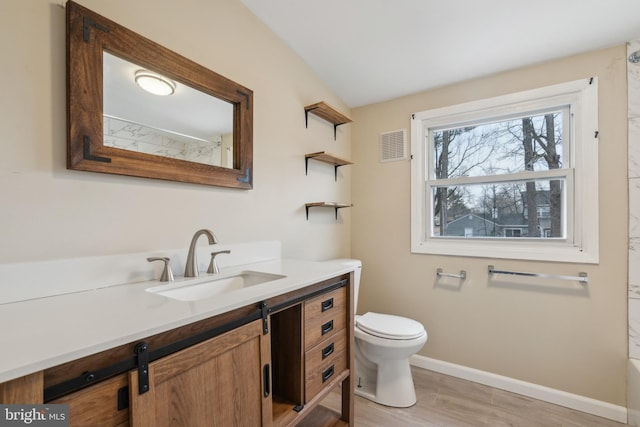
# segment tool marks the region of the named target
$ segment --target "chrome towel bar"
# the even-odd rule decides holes
[[[457,278],[463,280],[467,279],[466,278],[466,271],[461,269],[459,274],[444,273],[442,268],[437,268],[436,273],[437,277],[450,277]]]
[[[500,270],[496,270],[493,265],[488,265],[488,271],[489,275],[496,274],[512,275],[543,278],[565,280],[573,281],[577,281],[583,284],[588,284],[588,276],[586,272],[581,272],[576,276],[557,275],[540,273],[520,272]]]

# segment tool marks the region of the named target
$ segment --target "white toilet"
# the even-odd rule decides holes
[[[414,320],[398,316],[369,312],[355,317],[355,368],[354,380],[356,394],[383,405],[395,407],[409,407],[416,403],[416,394],[409,363],[409,357],[419,351],[427,341],[427,333],[422,324]],[[354,312],[357,308],[358,295],[362,265],[360,260],[345,259],[340,261],[348,265],[356,267],[354,273],[355,278],[354,289]]]

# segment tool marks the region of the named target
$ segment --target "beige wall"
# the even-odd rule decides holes
[[[62,0],[1,0],[0,5],[0,51],[2,55],[0,118],[2,149],[0,157],[0,264],[186,247],[197,228],[210,227],[225,244],[270,239],[282,240],[284,256],[315,259],[349,255],[351,211],[343,209],[335,222],[332,211],[317,212],[306,222],[303,203],[323,200],[348,202],[350,198],[350,171],[343,167],[336,184],[331,166],[312,165],[309,176],[305,176],[304,153],[324,150],[350,158],[350,126],[342,126],[334,143],[332,125],[312,118],[306,130],[303,106],[323,100],[349,113],[341,101],[263,24],[238,0],[78,0],[81,4],[249,88],[254,91],[254,190],[245,191],[66,170],[65,85],[65,12]]]
[[[363,274],[358,313],[372,310],[409,316],[422,322],[428,331],[429,339],[421,355],[506,376],[625,406],[626,334],[627,209],[626,156],[626,58],[624,45],[441,88],[353,110],[353,197],[352,256],[363,259]],[[410,162],[378,163],[378,135],[382,132],[410,127],[410,113],[573,80],[590,76],[599,77],[600,265],[584,265],[422,255],[410,254]],[[573,275],[585,270],[589,276],[589,284],[585,292],[575,283],[558,282],[543,286],[500,286],[488,282],[487,264],[502,269]],[[451,274],[465,268],[468,278],[460,288],[454,282],[436,281],[435,271],[439,266]]]

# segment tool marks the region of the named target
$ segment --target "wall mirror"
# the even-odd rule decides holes
[[[252,189],[252,169],[253,95],[252,91],[70,0],[67,4],[67,169],[99,172],[246,189]]]

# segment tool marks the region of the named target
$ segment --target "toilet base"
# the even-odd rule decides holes
[[[412,406],[417,402],[416,394],[408,359],[394,360],[387,360],[381,365],[377,365],[365,362],[364,364],[356,358],[355,364],[356,364],[354,383],[354,394],[372,401],[386,406],[403,408]]]

